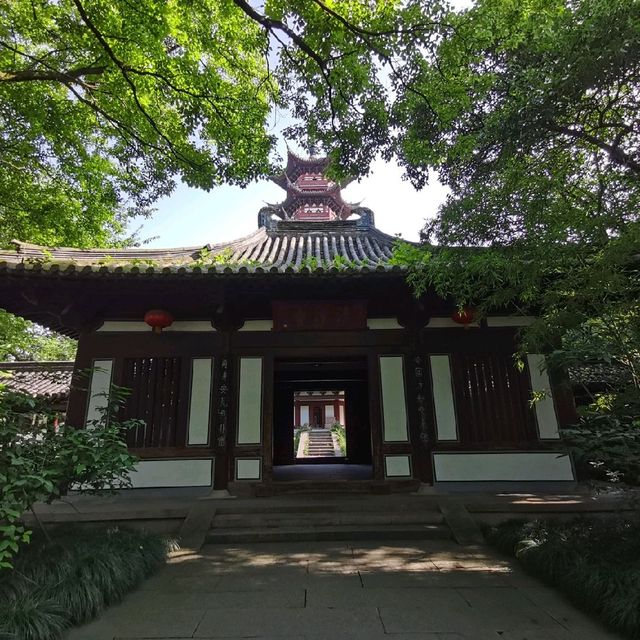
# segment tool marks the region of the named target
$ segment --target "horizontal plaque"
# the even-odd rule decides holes
[[[366,301],[354,301],[273,301],[273,311],[274,331],[324,331],[363,330],[367,328],[367,316]]]

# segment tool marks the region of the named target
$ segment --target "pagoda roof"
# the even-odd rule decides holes
[[[320,205],[325,204],[331,208],[335,213],[337,218],[344,220],[349,217],[358,205],[345,202],[342,198],[340,185],[336,183],[331,183],[325,188],[321,188],[314,190],[307,188],[304,189],[295,184],[289,183],[285,186],[287,193],[285,201],[275,204],[269,204],[276,212],[281,211],[284,213],[284,219],[289,219],[298,208],[306,204],[316,204]],[[288,181],[288,176],[283,177]]]
[[[47,247],[16,241],[14,251],[0,251],[0,274],[17,273],[59,277],[98,276],[128,277],[161,276],[183,277],[193,274],[227,275],[292,274],[357,274],[402,271],[401,267],[390,262],[396,238],[383,233],[360,220],[333,220],[329,222],[277,221],[271,220],[252,234],[230,242],[166,249],[135,248],[115,249],[81,249],[61,247]]]
[[[287,150],[287,163],[284,172],[293,182],[301,175],[307,173],[315,173],[324,174],[330,163],[330,159],[326,156],[319,157],[313,156],[306,158],[297,154],[289,148]]]

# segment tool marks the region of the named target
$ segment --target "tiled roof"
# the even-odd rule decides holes
[[[344,274],[378,272],[401,272],[401,267],[390,263],[396,238],[380,232],[368,222],[365,214],[360,220],[332,221],[327,223],[263,220],[263,226],[249,236],[228,243],[171,249],[99,249],[49,248],[15,241],[16,251],[0,251],[0,271],[33,272],[66,275],[118,274],[123,275],[254,274],[294,273],[309,274]]]
[[[37,397],[48,398],[54,400],[62,400],[68,397],[74,363],[67,361],[50,361],[48,362],[0,362],[0,384],[4,385],[10,390],[25,393]]]

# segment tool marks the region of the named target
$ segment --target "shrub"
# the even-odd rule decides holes
[[[35,534],[32,545],[22,548],[14,560],[14,570],[0,573],[0,631],[14,634],[21,640],[54,640],[61,637],[67,627],[90,621],[106,607],[120,601],[123,596],[163,564],[168,548],[168,542],[157,536],[142,532],[122,530],[116,528],[79,531],[67,528],[57,530],[53,540],[49,541],[41,535]]]
[[[17,553],[20,543],[28,542],[31,534],[21,521],[22,514],[33,507],[34,503],[41,501],[48,502],[67,494],[71,488],[84,493],[108,492],[131,485],[129,475],[133,470],[137,458],[129,454],[122,431],[134,425],[138,421],[118,422],[114,416],[126,396],[123,389],[113,388],[100,418],[90,422],[85,429],[75,429],[67,425],[57,425],[45,404],[29,396],[8,391],[0,386],[0,569],[10,567],[10,558]]]
[[[563,429],[562,434],[572,453],[579,479],[595,479],[615,482],[622,481],[628,484],[636,485],[640,484],[640,417],[619,412],[613,413],[601,413],[597,411],[588,411],[577,425]]]
[[[601,617],[607,624],[635,639],[640,638],[640,522],[615,518],[604,520],[580,518],[568,523],[551,521],[524,522],[510,521],[489,529],[486,534],[489,542],[502,551],[516,556],[529,572],[561,590],[578,606]]]
[[[332,433],[336,436],[341,453],[342,456],[346,456],[346,428],[339,423],[335,423],[331,428]]]

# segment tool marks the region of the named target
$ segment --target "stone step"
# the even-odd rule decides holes
[[[263,499],[231,501],[226,501],[216,507],[216,515],[245,514],[264,514],[269,515],[307,513],[305,514],[349,513],[373,513],[377,514],[390,512],[397,513],[439,513],[437,500],[432,500],[422,497],[418,499],[412,496],[395,496],[383,496],[369,497],[365,501],[358,496],[351,496],[335,498],[320,497],[317,502],[312,502],[310,498],[283,498],[283,503],[277,498],[267,501]]]
[[[346,512],[338,513],[334,512],[314,513],[255,513],[233,514],[216,514],[211,525],[211,529],[240,528],[281,528],[319,526],[350,526],[411,525],[442,524],[444,520],[441,513],[434,511],[418,511],[414,513],[406,512],[388,512],[384,513],[368,512]]]
[[[427,524],[421,525],[354,526],[350,525],[341,526],[336,525],[266,529],[240,528],[234,529],[213,529],[208,532],[205,539],[205,543],[212,544],[219,544],[261,542],[333,541],[352,540],[451,539],[451,531],[446,525]]]
[[[322,496],[326,497],[359,494],[386,495],[397,493],[417,491],[420,483],[416,480],[345,480],[317,481],[296,481],[276,482],[269,484],[257,484],[252,487],[253,495],[257,497],[297,495]],[[235,484],[230,484],[230,491],[235,489]]]

